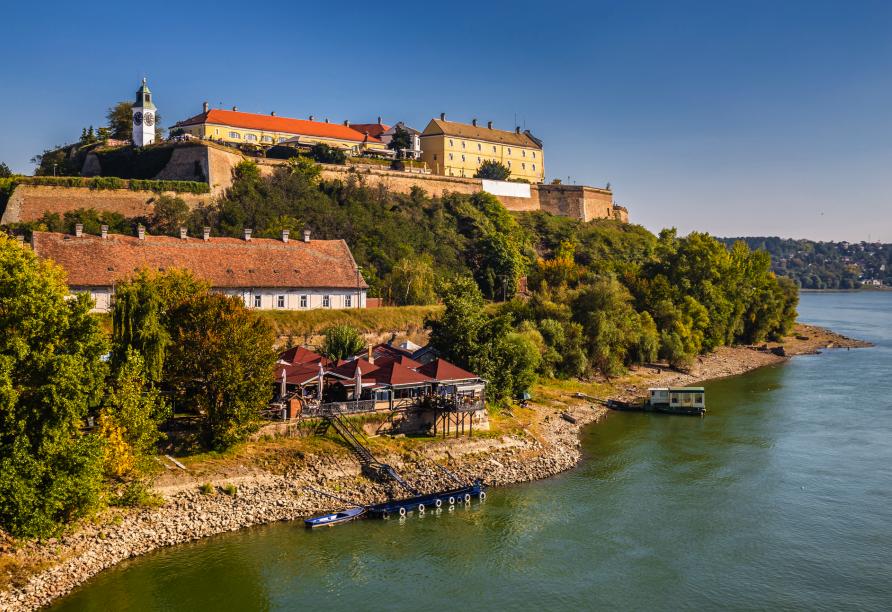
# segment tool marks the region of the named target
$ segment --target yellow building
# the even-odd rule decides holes
[[[439,119],[432,119],[421,135],[422,159],[435,174],[460,177],[473,177],[482,163],[488,160],[496,160],[510,169],[510,179],[522,179],[534,184],[544,182],[544,164],[542,143],[527,130],[506,131],[493,128],[490,121],[485,128],[478,125],[476,119],[470,124],[448,121],[442,113]]]
[[[171,136],[187,134],[200,139],[265,146],[283,143],[311,146],[320,143],[344,150],[350,154],[358,154],[364,151],[385,150],[387,146],[378,138],[350,127],[349,122],[333,123],[296,119],[276,116],[241,112],[237,110],[208,109],[206,104],[201,114],[177,123],[171,128]]]

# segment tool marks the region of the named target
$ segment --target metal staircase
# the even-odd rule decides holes
[[[368,441],[365,435],[361,430],[344,418],[343,414],[334,409],[329,409],[324,412],[320,428],[324,423],[326,432],[329,425],[345,440],[359,460],[364,474],[373,479],[383,482],[393,481],[414,495],[418,494],[417,490],[407,483],[396,471],[392,466],[378,461],[367,447]]]

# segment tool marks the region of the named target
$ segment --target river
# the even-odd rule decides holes
[[[385,521],[365,521],[309,533],[297,522],[248,529],[158,551],[124,563],[94,578],[56,605],[54,609],[105,612],[112,610],[412,610],[663,609],[892,609],[892,293],[803,294],[799,318],[877,343],[876,348],[827,352],[706,385],[709,411],[705,418],[615,413],[582,434],[586,458],[577,469],[546,481],[493,490],[486,501],[456,510]]]

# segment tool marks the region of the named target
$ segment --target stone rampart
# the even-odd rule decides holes
[[[13,191],[0,220],[0,224],[6,224],[36,221],[46,213],[55,213],[62,216],[69,211],[80,209],[93,209],[103,212],[113,212],[128,217],[146,216],[153,211],[155,202],[161,194],[149,191],[134,191],[127,189],[98,190],[81,187],[62,187],[29,185],[19,184]],[[191,208],[209,200],[210,195],[201,195],[186,193],[169,193],[168,195],[182,198]]]

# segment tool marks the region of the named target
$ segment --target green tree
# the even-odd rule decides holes
[[[149,231],[154,234],[177,235],[179,231],[179,228],[187,226],[191,211],[187,203],[181,197],[174,197],[167,195],[161,195],[155,202],[153,211],[149,219],[148,226]]]
[[[311,154],[314,160],[319,163],[336,164],[344,165],[347,157],[343,150],[335,148],[323,143],[316,143],[311,150]]]
[[[113,376],[99,419],[101,432],[106,440],[106,473],[118,477],[132,476],[144,470],[157,442],[162,437],[157,428],[170,414],[169,408],[156,387],[150,384],[147,378],[142,356],[132,348],[128,348],[122,363]]]
[[[198,280],[189,271],[171,270],[160,273],[142,270],[131,279],[119,282],[116,287],[114,308],[112,316],[113,328],[112,338],[113,342],[112,361],[117,365],[124,363],[131,348],[140,354],[148,381],[159,383],[162,379],[165,357],[170,342],[171,313],[182,303],[207,292],[208,284]]]
[[[121,140],[132,141],[133,128],[132,124],[133,118],[132,113],[133,103],[129,101],[121,101],[108,109],[106,113],[108,132],[111,138]],[[155,116],[155,133],[156,139],[160,140],[163,136],[163,130],[161,127],[161,116],[156,111]]]
[[[202,293],[182,303],[172,311],[169,318],[171,342],[164,363],[164,381],[170,388],[175,408],[194,412],[202,416],[206,444],[211,448],[221,450],[245,439],[260,426],[260,411],[271,398],[276,356],[273,349],[274,333],[267,323],[244,305],[240,299],[212,293]]]
[[[97,318],[90,314],[92,302],[85,293],[69,300],[63,271],[50,262],[40,259],[5,236],[0,236],[0,329],[5,330],[0,337],[0,527],[17,536],[44,536],[55,532],[62,523],[84,515],[102,502],[102,443],[98,436],[81,432],[86,417],[100,402],[107,368],[101,357],[108,349]]]
[[[323,331],[323,342],[319,349],[322,354],[331,360],[336,361],[348,358],[359,353],[366,345],[365,339],[359,331],[353,327],[348,325],[334,325],[327,328]]]
[[[401,305],[424,305],[436,303],[435,276],[432,259],[428,254],[413,258],[403,258],[396,264],[385,282],[388,288],[388,295],[394,304]]]
[[[505,181],[510,177],[511,173],[510,169],[505,165],[498,161],[494,160],[486,160],[482,162],[474,176],[475,178]]]
[[[405,151],[412,149],[412,138],[409,132],[405,129],[401,123],[397,123],[394,129],[394,133],[391,140],[388,144],[388,148],[395,151],[398,159],[401,159],[405,157]]]
[[[12,172],[6,163],[0,162],[0,179],[9,178],[13,176]]]

